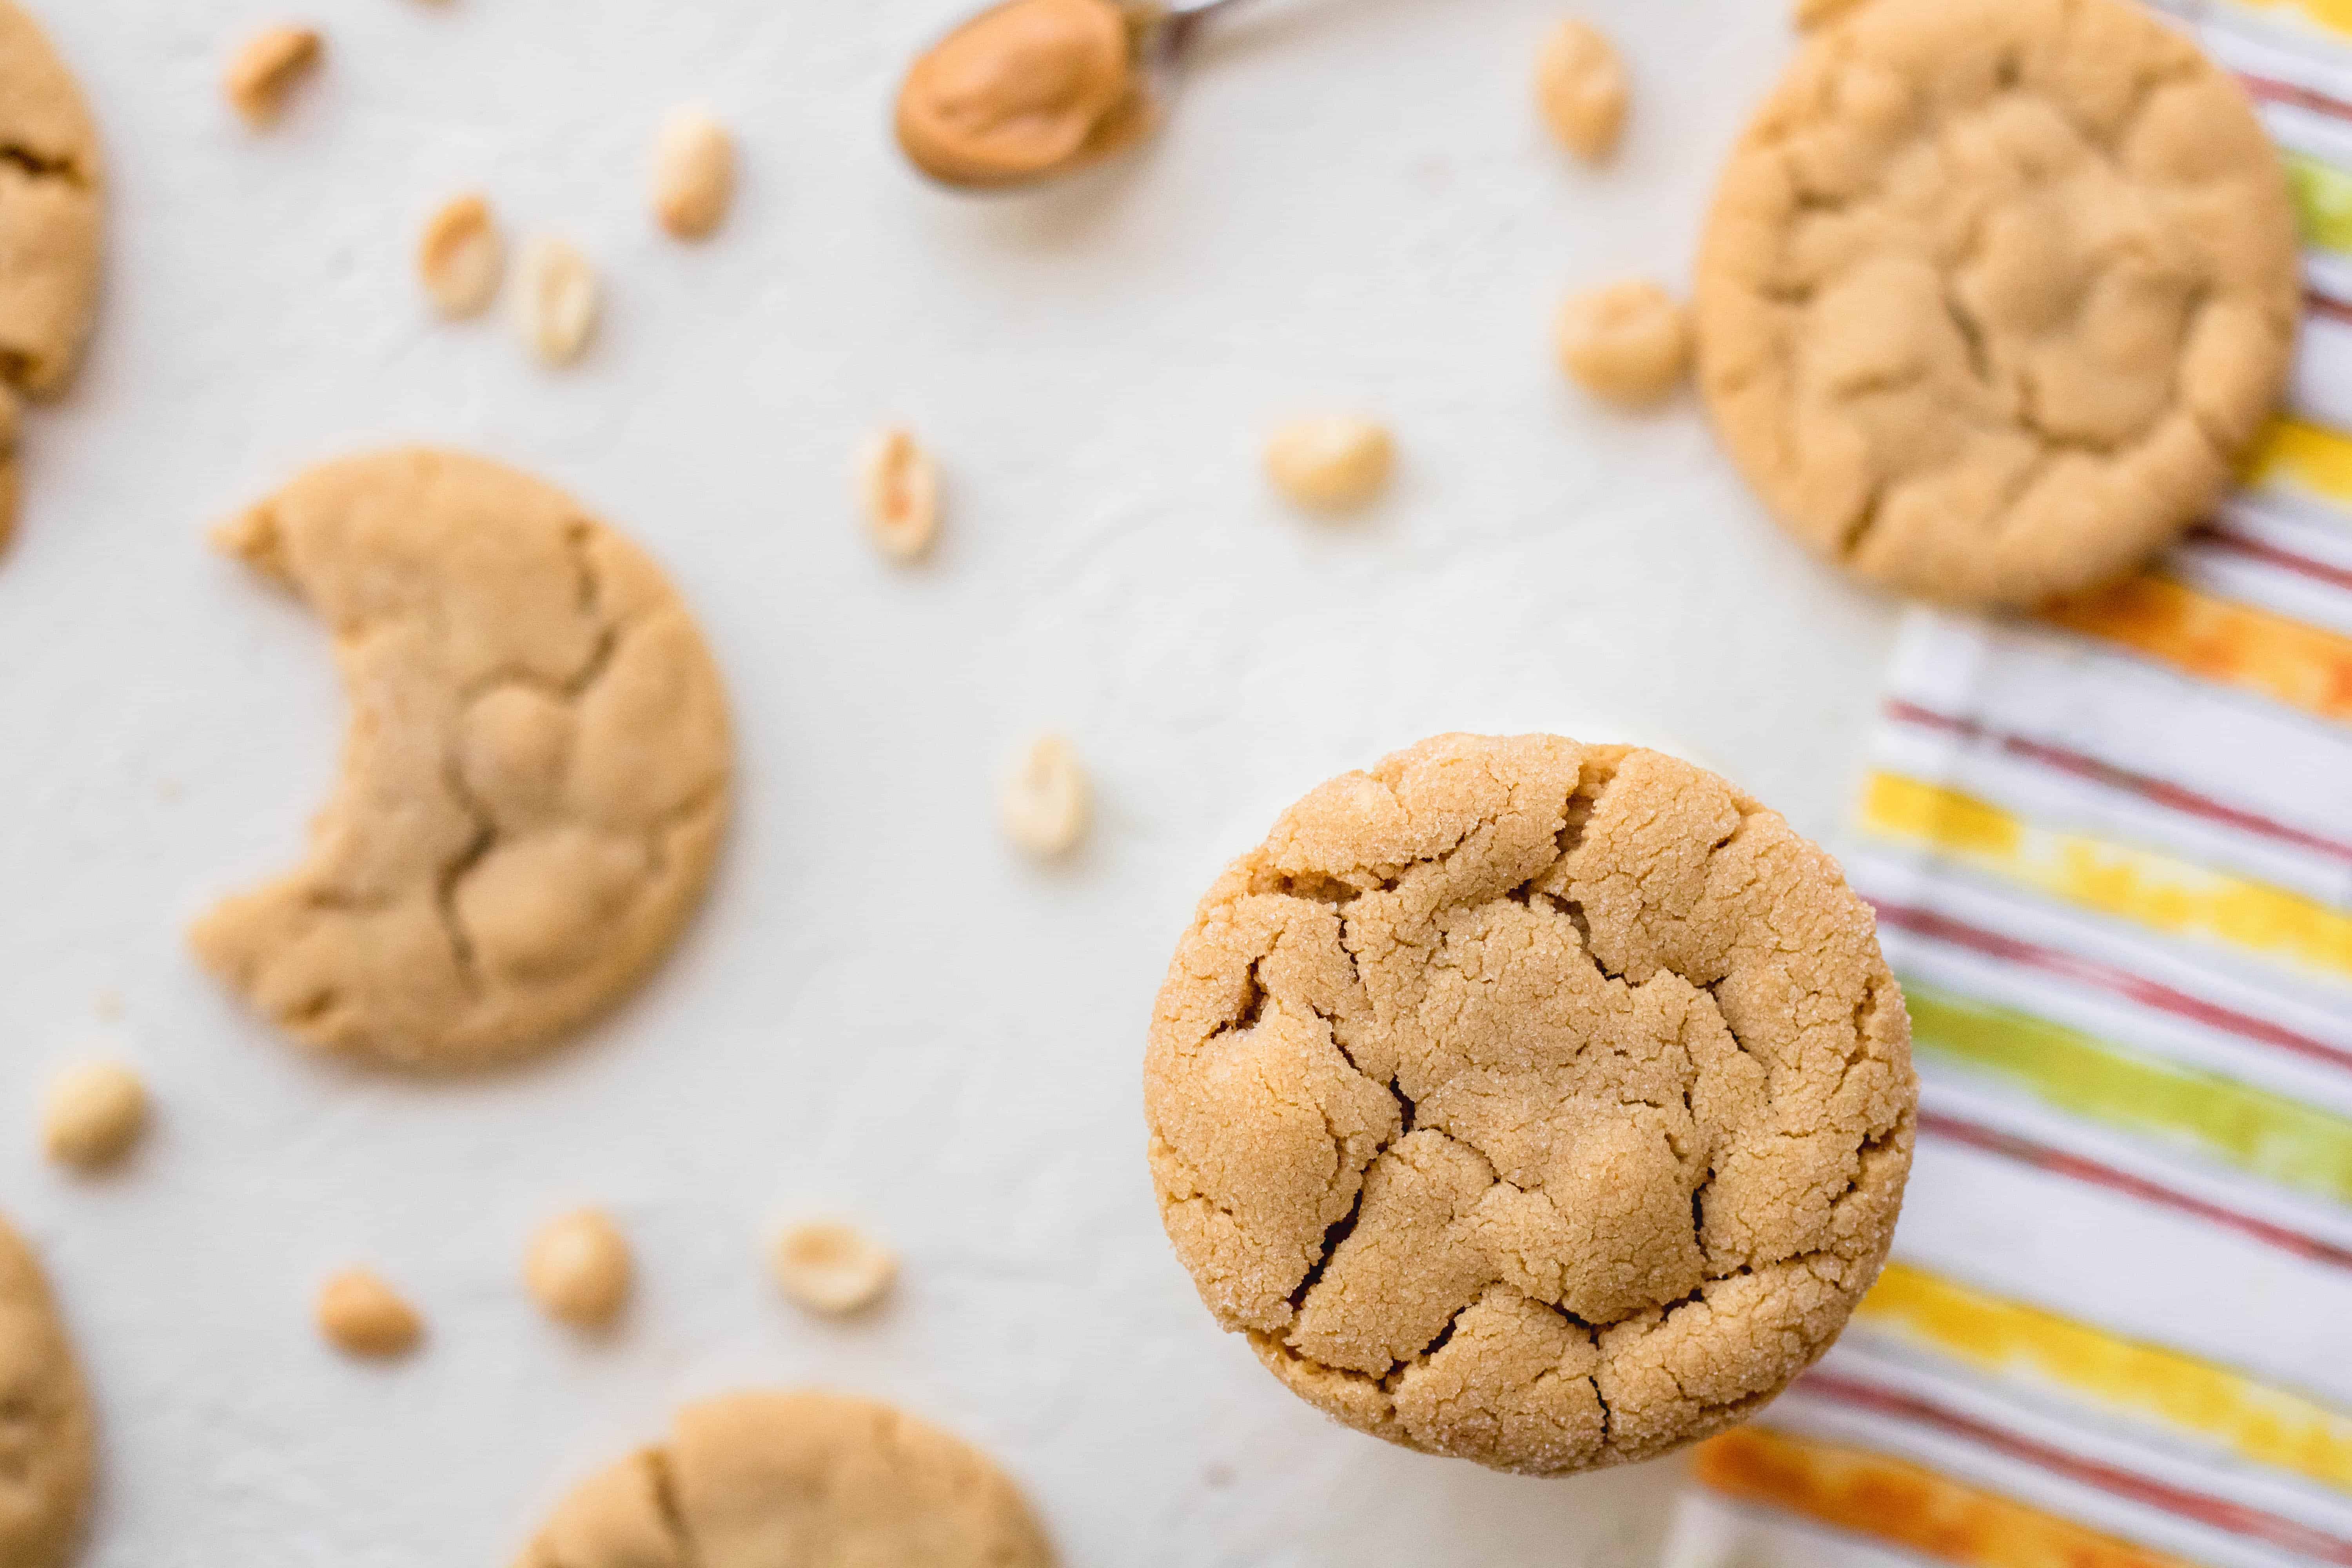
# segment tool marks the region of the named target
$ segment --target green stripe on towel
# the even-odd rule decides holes
[[[2326,251],[2352,257],[2352,174],[2305,154],[2290,153],[2284,155],[2299,217],[2301,235],[2306,245]]]
[[[2116,1129],[2190,1145],[2209,1157],[2288,1186],[2352,1205],[2352,1121],[2217,1075],[2134,1054],[2111,1043],[2022,1013],[1973,1002],[1937,988],[1905,981],[1916,1048],[1927,1057],[1969,1067],[2026,1090],[2052,1108]]]

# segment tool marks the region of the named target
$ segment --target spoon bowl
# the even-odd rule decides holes
[[[911,66],[898,96],[896,125],[900,147],[920,174],[960,192],[992,192],[1024,188],[1075,172],[1132,147],[1156,132],[1175,92],[1188,49],[1209,16],[1245,0],[1008,0],[976,14],[946,34]]]

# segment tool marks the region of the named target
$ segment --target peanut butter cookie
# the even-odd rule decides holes
[[[1696,296],[1701,383],[1723,439],[1772,510],[1810,546],[1873,582],[1949,602],[2021,607],[2123,574],[2202,517],[2282,394],[2300,303],[2295,230],[2282,164],[2241,89],[2186,38],[2128,0],[1870,0],[1822,24],[1731,155],[1700,252]]]
[[[855,1563],[861,1568],[1048,1568],[1054,1557],[1028,1505],[1015,1486],[979,1451],[933,1426],[874,1402],[827,1394],[744,1394],[688,1405],[679,1413],[669,1446],[642,1451],[589,1479],[572,1492],[516,1563],[520,1568],[803,1568]]]
[[[1827,855],[1722,780],[1662,753],[1538,736],[1432,740],[1314,790],[1213,887],[1176,955],[1157,1006],[1145,1074],[1151,1167],[1168,1234],[1212,1312],[1297,1394],[1344,1422],[1408,1447],[1551,1476],[1657,1455],[1741,1420],[1826,1350],[1885,1259],[1910,1160],[1917,1101],[1903,998],[1878,950],[1873,918]]]
[[[224,902],[196,924],[192,940],[204,963],[280,1027],[313,1047],[418,1068],[477,1067],[546,1043],[617,1000],[667,949],[698,901],[719,847],[729,801],[729,725],[719,676],[694,621],[644,553],[545,484],[474,457],[415,448],[356,458],[318,468],[218,531],[219,545],[292,589],[329,623],[353,710],[338,790],[313,826],[310,856],[291,875]]]
[[[89,1399],[47,1286],[29,1250],[5,1221],[0,1221],[0,1408],[8,1417],[0,1421],[0,1562],[11,1568],[60,1568],[71,1555],[92,1486],[95,1463],[93,1426]]]
[[[12,532],[17,509],[17,395],[46,396],[64,388],[79,358],[95,310],[99,292],[104,175],[97,135],[79,89],[38,25],[9,0],[0,0],[0,543]]]

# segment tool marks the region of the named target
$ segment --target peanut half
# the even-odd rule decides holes
[[[444,315],[455,318],[474,315],[488,306],[498,291],[504,269],[504,243],[486,198],[470,193],[449,200],[428,220],[417,250],[417,273],[431,300]]]
[[[386,1359],[412,1350],[422,1336],[423,1321],[415,1310],[385,1280],[365,1268],[352,1268],[331,1277],[322,1286],[316,1306],[318,1327],[330,1342],[352,1355]]]
[[[224,80],[224,93],[236,111],[254,127],[267,126],[278,117],[294,85],[318,65],[323,51],[322,36],[314,28],[294,25],[269,26],[248,37],[230,58]]]
[[[1583,20],[1569,20],[1551,35],[1539,58],[1537,80],[1538,100],[1543,116],[1559,143],[1587,161],[1599,161],[1613,150],[1622,133],[1630,94],[1627,73],[1621,57],[1607,37]]]
[[[600,310],[600,289],[595,272],[584,256],[568,242],[551,236],[533,240],[522,254],[520,291],[516,306],[518,324],[527,341],[549,364],[566,364],[580,356],[594,329]]]
[[[654,205],[657,219],[669,233],[682,238],[699,238],[718,228],[730,206],[735,184],[735,152],[730,132],[707,110],[694,105],[674,110],[660,128],[655,148]]]
[[[142,1079],[128,1068],[117,1063],[91,1063],[71,1068],[53,1081],[45,1107],[42,1141],[50,1160],[82,1170],[94,1170],[119,1161],[137,1141],[148,1120],[148,1097]]]
[[[891,1254],[855,1227],[839,1223],[817,1222],[791,1226],[777,1239],[772,1256],[772,1269],[780,1289],[803,1308],[830,1316],[845,1316],[868,1309],[887,1291],[896,1278],[897,1263]]]
[[[1656,402],[1673,390],[1685,375],[1691,355],[1691,331],[1685,310],[1656,284],[1644,280],[1628,280],[1577,294],[1563,308],[1557,326],[1557,346],[1567,374],[1596,395],[1628,406]]]
[[[909,562],[921,558],[932,547],[940,524],[940,481],[935,463],[908,430],[893,426],[873,435],[860,448],[855,467],[855,489],[866,525],[877,545],[894,561]]]

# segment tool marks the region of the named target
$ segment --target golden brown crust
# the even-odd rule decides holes
[[[1318,788],[1217,881],[1176,953],[1156,1012],[1145,1076],[1152,1170],[1168,1233],[1208,1305],[1290,1388],[1343,1421],[1409,1447],[1549,1475],[1654,1455],[1735,1420],[1777,1392],[1830,1343],[1884,1260],[1909,1161],[1916,1094],[1902,996],[1878,950],[1873,919],[1829,857],[1722,780],[1663,754],[1542,737],[1442,736]]]
[[[2295,227],[2282,164],[2241,89],[2182,37],[2126,0],[1872,0],[1823,24],[1753,121],[1727,166],[1700,254],[1696,296],[1701,382],[1721,437],[1772,510],[1809,545],[1869,580],[1937,599],[2023,606],[2124,574],[2204,515],[2284,389],[2300,305]]]
[[[60,1568],[72,1554],[91,1489],[95,1468],[95,1439],[89,1397],[48,1287],[35,1259],[13,1229],[0,1220],[0,1563],[14,1568]]]
[[[865,1568],[1050,1568],[1053,1552],[1020,1489],[978,1450],[929,1424],[872,1401],[820,1393],[739,1394],[690,1405],[680,1412],[671,1444],[635,1455],[580,1485],[520,1557],[516,1568],[777,1568],[778,1564],[856,1563]]]
[[[226,901],[197,923],[192,940],[207,965],[281,1027],[312,1047],[435,1069],[480,1066],[544,1044],[616,1001],[667,949],[699,899],[727,817],[730,741],[723,690],[698,629],[645,554],[542,482],[473,457],[416,448],[352,458],[318,468],[221,530],[222,546],[293,589],[330,625],[353,709],[339,790],[314,825],[310,856],[290,876]]]

